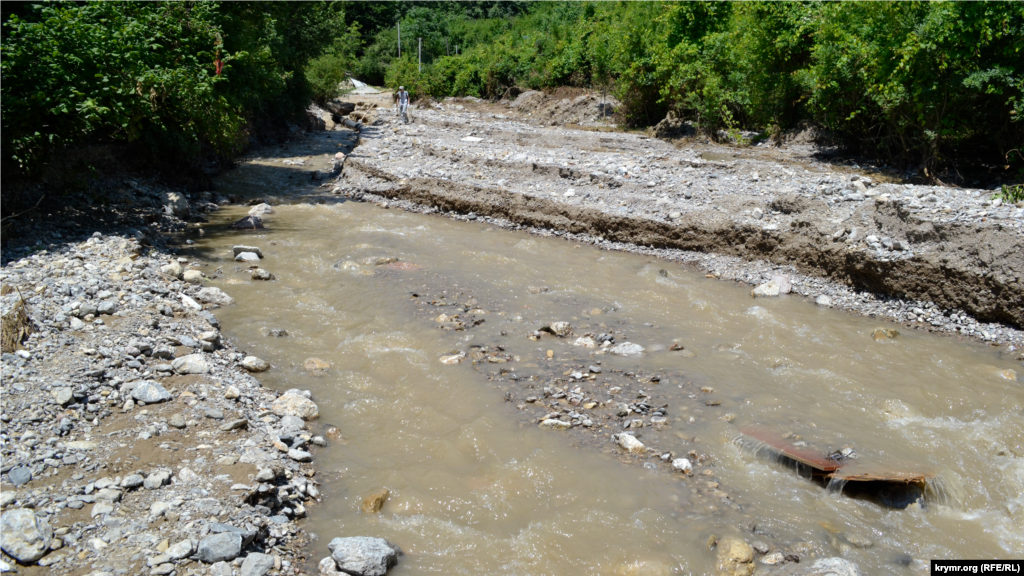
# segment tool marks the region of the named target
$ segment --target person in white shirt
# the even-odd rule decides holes
[[[404,124],[409,124],[408,116],[409,96],[403,86],[400,85],[398,95],[398,106],[401,117]]]

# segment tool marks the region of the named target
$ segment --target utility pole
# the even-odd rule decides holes
[[[421,73],[422,69],[422,38],[418,38],[419,43],[418,48],[418,72]]]
[[[450,56],[449,41],[447,37],[445,38],[446,46],[446,56]]]
[[[400,21],[397,25],[398,35],[398,57],[400,60],[401,56],[401,38],[400,25]]]

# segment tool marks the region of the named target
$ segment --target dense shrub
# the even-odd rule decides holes
[[[38,170],[51,155],[67,147],[110,142],[138,142],[140,152],[165,161],[192,161],[203,149],[221,155],[235,154],[246,142],[248,127],[297,117],[308,102],[311,90],[299,70],[332,42],[343,13],[326,3],[106,2],[45,4],[26,13],[12,15],[3,23],[2,76],[3,168],[26,174]]]

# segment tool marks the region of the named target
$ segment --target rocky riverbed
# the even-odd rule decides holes
[[[221,338],[215,309],[233,304],[231,297],[215,287],[202,287],[203,274],[188,272],[190,263],[144,247],[133,237],[97,235],[11,262],[1,271],[5,309],[24,300],[31,333],[16,351],[3,353],[2,444],[3,570],[23,573],[264,575],[297,573],[308,537],[296,523],[320,497],[312,453],[331,442],[317,428],[315,404],[301,391],[276,392],[263,387],[248,371],[266,369],[267,364],[243,353]]]
[[[362,130],[362,145],[353,152],[334,192],[375,201],[399,201],[398,206],[588,242],[610,249],[628,250],[697,265],[713,276],[758,286],[786,274],[790,290],[824,305],[887,318],[911,326],[1020,347],[1024,342],[1019,327],[1024,319],[1024,207],[993,201],[991,191],[896,183],[884,174],[814,160],[813,146],[796,146],[787,153],[757,148],[738,149],[686,141],[668,142],[636,133],[595,131],[537,124],[510,106],[507,113],[478,107],[471,111],[453,102],[414,111],[414,124],[402,125],[389,109],[378,109],[374,125]]]

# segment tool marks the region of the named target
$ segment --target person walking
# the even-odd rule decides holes
[[[398,93],[398,104],[400,115],[404,124],[409,124],[408,116],[409,96],[403,86],[400,86]]]

